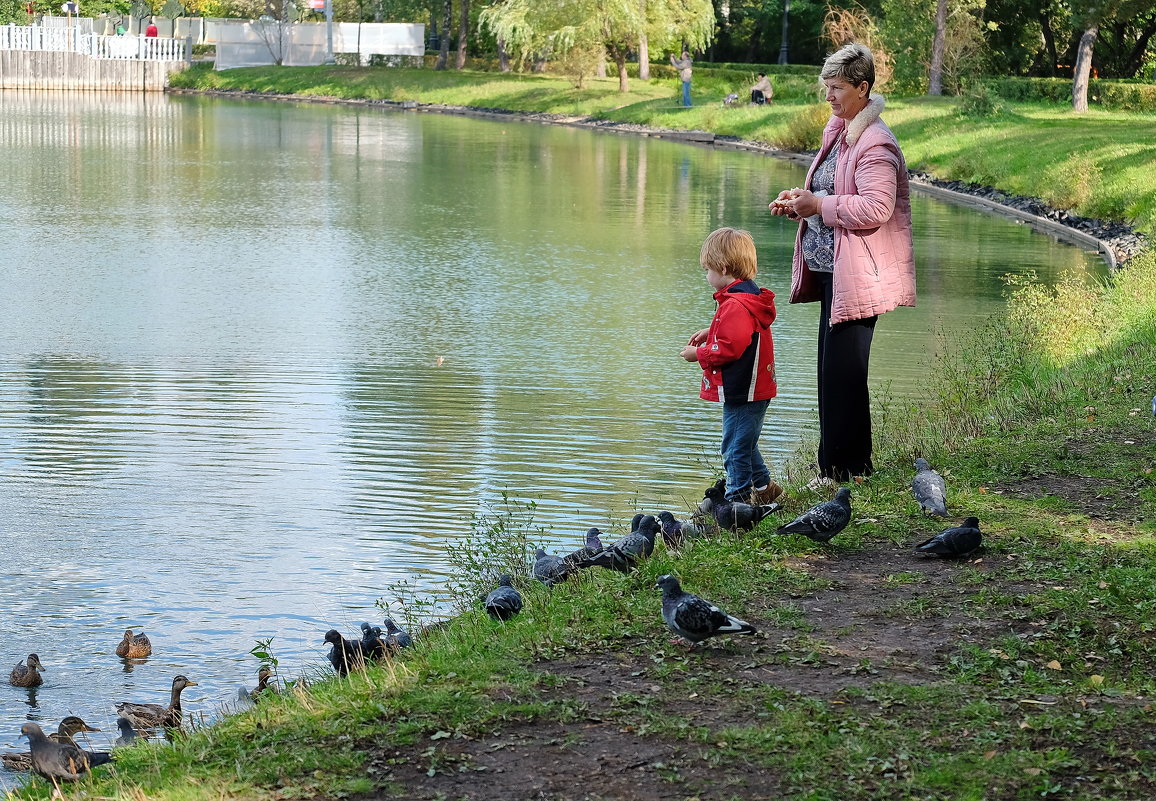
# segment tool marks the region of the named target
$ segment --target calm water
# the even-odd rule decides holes
[[[318,106],[133,96],[0,93],[0,450],[0,607],[3,611],[3,670],[35,650],[47,667],[45,685],[33,692],[0,685],[0,749],[21,748],[20,721],[78,714],[115,735],[113,700],[165,702],[173,674],[183,671],[202,685],[187,692],[185,708],[210,714],[256,672],[249,648],[270,635],[287,676],[323,661],[322,633],[333,625],[353,630],[391,583],[407,577],[433,588],[444,571],[443,544],[470,533],[470,516],[502,495],[539,502],[537,520],[568,546],[590,525],[614,526],[638,509],[686,508],[717,462],[718,408],[697,400],[698,373],[676,355],[687,334],[708,323],[713,305],[696,257],[703,235],[723,223],[751,229],[760,248],[761,282],[781,295],[775,333],[781,391],[768,422],[765,452],[781,461],[812,420],[815,306],[785,304],[794,226],[766,213],[768,197],[803,180],[803,170],[776,159],[562,128]],[[1005,274],[1100,270],[1094,257],[1003,220],[916,197],[920,306],[883,317],[874,352],[874,381],[899,395],[920,391],[937,331],[960,331],[999,307]],[[145,627],[157,655],[130,671],[111,652],[128,625]]]

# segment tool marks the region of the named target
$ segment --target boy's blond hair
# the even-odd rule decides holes
[[[700,254],[700,264],[705,269],[712,269],[721,274],[727,275],[739,280],[751,280],[757,275],[757,253],[752,235],[746,230],[725,227],[716,230],[709,234],[702,246]]]

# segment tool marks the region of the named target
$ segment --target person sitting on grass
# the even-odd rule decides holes
[[[758,75],[758,82],[751,88],[751,103],[761,105],[770,102],[773,97],[773,88],[766,74],[761,71]]]

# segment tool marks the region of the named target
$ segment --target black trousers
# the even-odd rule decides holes
[[[817,380],[820,433],[818,464],[820,475],[844,482],[855,476],[868,476],[873,470],[871,459],[872,443],[868,373],[870,350],[877,316],[829,326],[832,298],[832,277],[830,273],[814,273],[823,289],[818,336]]]

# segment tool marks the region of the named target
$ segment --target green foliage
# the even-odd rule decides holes
[[[1008,100],[1027,102],[1042,101],[1064,105],[1071,105],[1072,80],[1064,78],[1033,78],[1003,77],[999,78],[986,78],[983,82],[991,89]],[[1151,112],[1156,106],[1156,84],[1141,82],[1094,80],[1089,83],[1088,100],[1090,105],[1115,110]]]
[[[982,82],[976,82],[968,85],[967,89],[961,94],[959,109],[960,114],[965,117],[993,117],[1004,113],[1007,109],[998,94]]]
[[[774,144],[787,150],[798,151],[816,150],[821,146],[823,129],[831,118],[830,109],[826,104],[813,104],[805,107],[796,113],[789,121],[785,132],[774,139]]]

